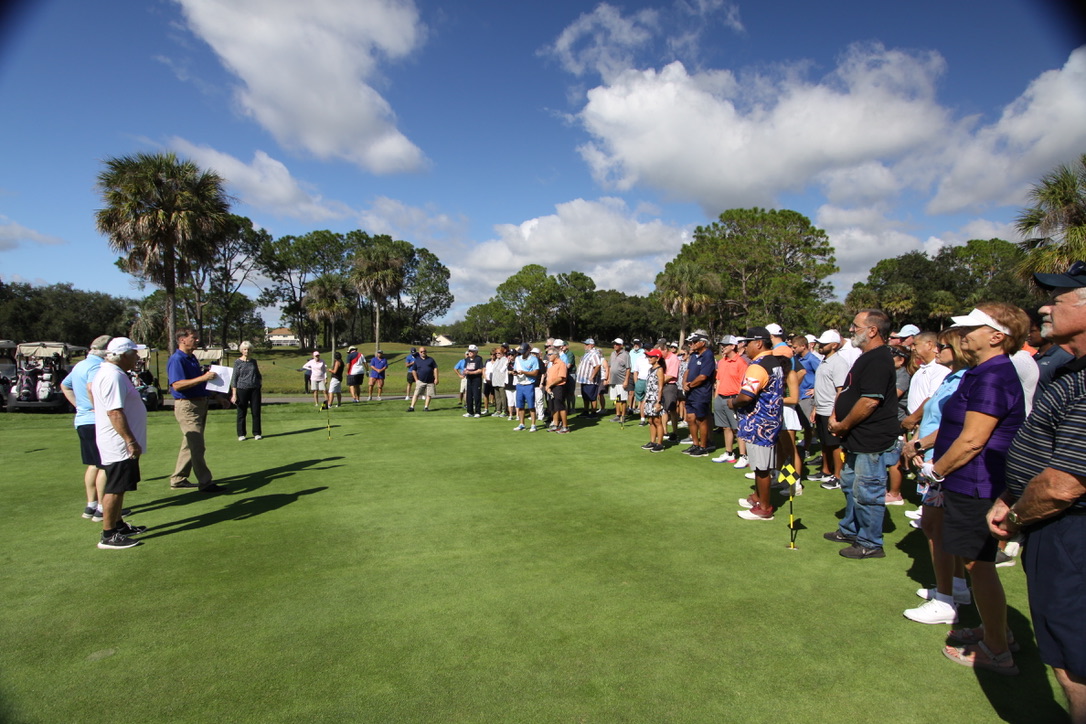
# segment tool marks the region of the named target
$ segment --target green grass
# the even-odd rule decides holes
[[[267,406],[264,441],[236,442],[233,411],[211,412],[208,429],[210,465],[231,494],[212,498],[167,490],[180,435],[170,412],[153,414],[140,489],[126,498],[136,523],[151,526],[142,547],[118,552],[95,549],[99,526],[81,518],[81,468],[69,417],[0,414],[0,455],[7,526],[0,581],[4,607],[0,632],[0,720],[8,722],[354,722],[784,722],[1063,721],[1062,696],[1033,645],[1021,568],[1003,569],[1023,674],[1013,679],[975,672],[945,660],[939,651],[946,628],[905,621],[900,612],[919,603],[913,590],[932,579],[921,534],[907,526],[900,507],[892,509],[886,560],[842,560],[820,534],[834,527],[842,495],[812,487],[794,505],[801,522],[797,551],[789,551],[786,514],[769,523],[742,521],[734,513],[749,484],[738,470],[670,452],[654,456],[639,450],[645,430],[601,422],[566,435],[515,433],[505,420],[464,420],[446,399],[435,412],[404,415],[402,401],[353,405],[321,414],[306,404]]]

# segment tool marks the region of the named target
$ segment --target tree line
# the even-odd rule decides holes
[[[173,349],[179,311],[205,342],[223,344],[252,337],[263,323],[256,311],[258,306],[280,306],[282,316],[305,347],[316,347],[319,333],[330,348],[345,334],[355,341],[366,341],[370,329],[376,345],[381,339],[383,318],[385,339],[396,341],[428,341],[431,321],[445,314],[454,300],[448,288],[449,270],[428,250],[388,236],[356,231],[341,234],[325,230],[274,239],[247,219],[230,213],[230,200],[219,175],[169,153],[138,154],[107,159],[97,182],[105,206],[96,212],[96,224],[112,250],[121,254],[117,267],[134,276],[141,285],[152,284],[161,289],[139,303],[131,334],[148,343]],[[263,290],[255,302],[240,290],[248,282]]]

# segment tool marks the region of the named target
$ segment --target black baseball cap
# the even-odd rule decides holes
[[[1065,274],[1034,274],[1034,278],[1038,285],[1046,289],[1065,288],[1075,288],[1086,287],[1086,262],[1080,260],[1072,263]]]

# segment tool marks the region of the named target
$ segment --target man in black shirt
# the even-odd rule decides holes
[[[846,499],[846,510],[837,530],[824,534],[827,540],[851,543],[839,553],[848,559],[884,558],[882,529],[885,510],[887,467],[884,457],[894,449],[900,428],[897,418],[896,375],[891,353],[886,344],[891,327],[889,317],[879,309],[865,309],[857,313],[849,330],[853,335],[852,343],[863,352],[853,365],[837,398],[829,426],[830,432],[840,438],[846,454],[841,476],[841,487]]]
[[[465,417],[480,417],[483,377],[485,370],[485,363],[479,355],[477,346],[473,344],[468,347],[464,363],[463,374],[467,384],[466,389],[466,408]]]

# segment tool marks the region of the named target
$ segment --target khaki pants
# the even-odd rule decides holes
[[[182,433],[182,441],[175,470],[170,479],[171,485],[189,480],[190,473],[194,473],[196,481],[201,488],[212,484],[213,477],[205,461],[204,431],[207,415],[208,397],[190,400],[174,399],[174,414]]]

